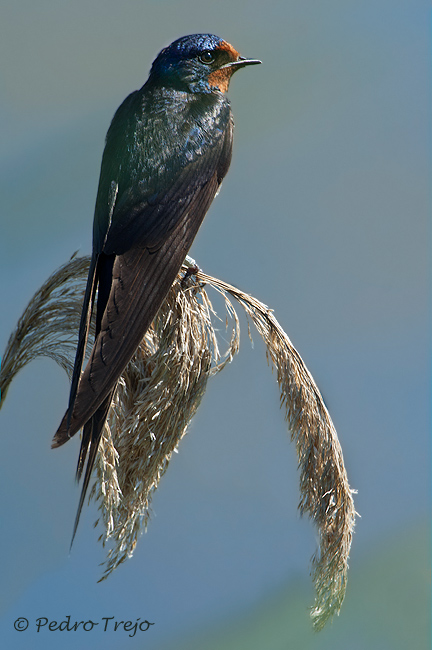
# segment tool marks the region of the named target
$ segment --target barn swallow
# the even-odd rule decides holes
[[[53,439],[52,447],[60,447],[83,427],[76,477],[80,481],[87,458],[83,485],[74,526],[71,545],[75,535],[107,414],[120,376],[133,355],[158,311],[174,280],[229,167],[232,153],[233,121],[230,104],[226,96],[231,76],[241,68],[262,62],[242,57],[228,42],[212,34],[196,34],[180,38],[161,51],[152,65],[148,79],[142,88],[129,95],[115,113],[106,137],[94,215],[92,254],[82,311],[68,409]],[[96,335],[88,363],[82,372],[90,322],[96,301]]]

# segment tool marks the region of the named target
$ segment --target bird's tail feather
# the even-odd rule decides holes
[[[75,400],[86,348],[96,289],[96,270],[99,256],[94,253],[91,258],[86,289],[84,297],[78,338],[78,342],[73,370],[67,415],[67,429],[69,430]]]
[[[76,515],[70,547],[71,548],[75,537],[91,476],[96,457],[97,452],[109,409],[116,389],[116,386],[113,390],[99,407],[92,417],[85,425],[83,429],[82,439],[76,474],[76,478],[77,482],[81,479],[87,455],[88,455],[87,462],[82,489]]]

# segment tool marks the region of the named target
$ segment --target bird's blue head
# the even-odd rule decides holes
[[[257,60],[244,58],[228,43],[217,36],[210,34],[195,34],[180,38],[161,51],[153,63],[148,82],[154,84],[165,86],[188,92],[202,92],[207,93],[215,91],[226,92],[232,75],[236,70],[247,65],[261,63]]]

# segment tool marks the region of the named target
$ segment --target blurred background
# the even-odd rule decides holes
[[[317,537],[309,520],[299,518],[297,460],[279,405],[278,390],[257,332],[251,347],[243,318],[241,354],[210,384],[201,408],[153,498],[153,517],[132,558],[99,585],[105,552],[92,525],[98,514],[94,504],[85,509],[71,555],[68,551],[80,489],[73,483],[80,439],[52,452],[49,444],[68,403],[68,377],[50,360],[38,360],[25,368],[12,384],[0,416],[1,636],[10,648],[100,648],[203,649],[421,649],[429,647],[430,586],[429,533],[429,262],[430,98],[429,3],[417,1],[229,1],[74,0],[70,2],[2,0],[0,27],[1,123],[0,351],[33,293],[75,251],[90,253],[94,203],[105,134],[113,114],[126,95],[144,83],[153,58],[169,42],[187,33],[214,32],[233,44],[243,55],[262,59],[263,64],[235,75],[229,92],[236,123],[232,167],[190,252],[202,269],[243,289],[269,305],[299,351],[322,391],[340,438],[351,486],[357,489],[358,521],[351,554],[349,584],[341,615],[320,634],[313,634],[308,612],[315,596],[309,572]],[[153,627],[130,638],[125,631],[35,632],[35,618],[63,621],[68,614],[72,620],[150,620]],[[29,630],[17,633],[12,625],[19,616],[29,619]]]

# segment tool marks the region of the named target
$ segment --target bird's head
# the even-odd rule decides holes
[[[244,58],[228,43],[215,35],[207,34],[196,34],[183,37],[175,41],[161,51],[153,63],[148,82],[185,91],[210,93],[216,89],[223,93],[227,91],[230,79],[233,73],[240,68],[249,65],[262,63],[258,60]]]

